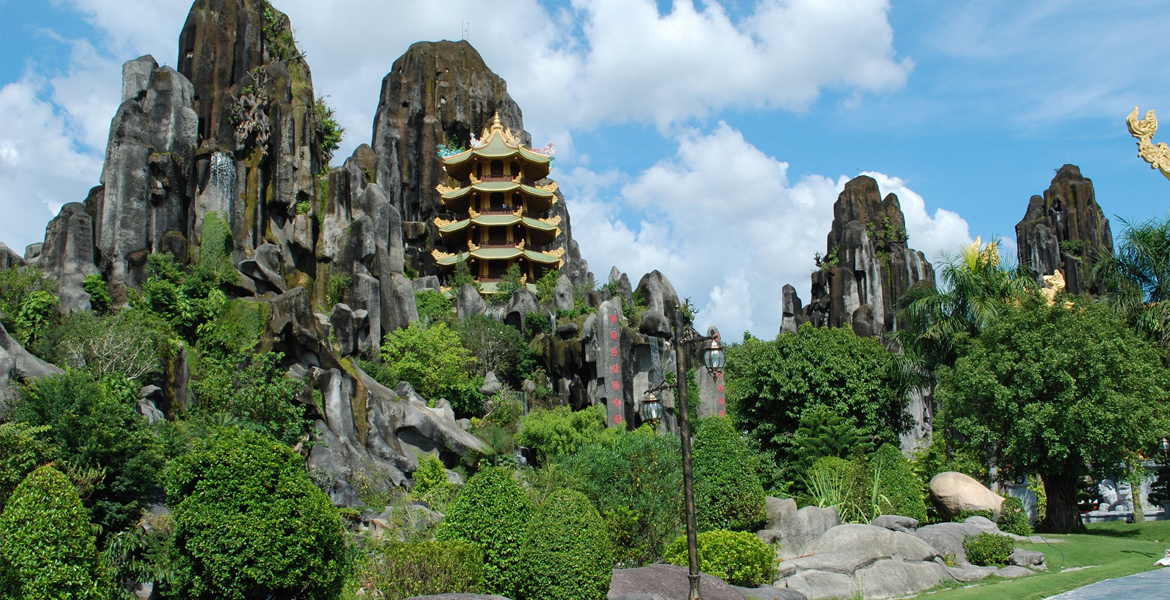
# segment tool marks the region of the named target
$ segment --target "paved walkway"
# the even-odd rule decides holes
[[[1170,567],[1159,567],[1154,570],[1119,578],[1102,581],[1051,597],[1046,600],[1097,600],[1114,599],[1137,600],[1167,600],[1170,596]]]

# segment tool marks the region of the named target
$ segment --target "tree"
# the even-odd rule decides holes
[[[746,444],[727,417],[711,417],[700,422],[696,430],[693,450],[694,494],[697,510],[697,525],[699,532],[719,529],[747,531],[760,524],[764,518],[765,500],[764,492],[755,470],[755,464]]]
[[[999,468],[1041,474],[1047,498],[1046,528],[1062,532],[1082,529],[1074,498],[1082,475],[1113,469],[1134,451],[1150,452],[1170,424],[1166,399],[1170,393],[1170,373],[1162,366],[1157,348],[1140,338],[1104,306],[1082,301],[1067,309],[1061,301],[1049,308],[1037,295],[1010,306],[971,343],[968,353],[957,360],[953,368],[942,369],[940,383],[946,424],[973,442],[990,450]]]
[[[835,413],[855,420],[862,435],[893,443],[910,427],[910,418],[906,411],[906,398],[898,394],[889,377],[891,356],[877,340],[859,337],[847,328],[816,328],[806,324],[800,327],[796,334],[785,334],[770,342],[749,339],[727,351],[728,404],[740,427],[756,438],[763,451],[775,450],[783,455],[793,450],[792,437],[803,414],[812,407],[823,406]]]
[[[347,563],[341,519],[328,497],[313,484],[304,468],[304,457],[264,434],[237,428],[225,428],[204,443],[203,447],[176,459],[165,474],[166,499],[174,518],[174,572],[176,592],[183,598],[240,600],[256,598],[281,599],[331,599],[340,595]]]
[[[35,427],[19,422],[0,423],[0,511],[2,511],[6,502],[16,488],[25,477],[40,465],[49,462],[49,458],[56,455],[56,449],[40,437],[51,428],[44,425]]]
[[[1115,256],[1105,257],[1095,265],[1092,274],[1094,280],[1105,290],[1111,304],[1118,313],[1140,331],[1149,335],[1163,347],[1166,362],[1170,365],[1170,215],[1161,220],[1154,219],[1135,225],[1123,220],[1125,227]]]
[[[285,374],[278,366],[284,354],[277,352],[252,354],[233,353],[221,359],[205,357],[203,361],[204,373],[193,385],[199,401],[199,410],[208,416],[224,413],[238,420],[241,425],[259,430],[290,446],[296,445],[312,423],[305,418],[305,406],[296,400],[296,396],[304,387],[304,383]]]
[[[477,371],[482,374],[492,371],[502,380],[520,382],[516,380],[517,368],[523,358],[526,346],[521,332],[514,327],[483,315],[471,315],[464,319],[459,327],[461,344],[476,359]]]
[[[107,573],[100,560],[86,511],[82,506],[74,486],[66,476],[52,466],[43,466],[32,472],[16,489],[0,517],[0,598],[66,598],[80,600],[104,600],[110,597],[113,590]]]
[[[393,389],[399,381],[408,381],[416,391],[428,399],[446,397],[453,402],[467,394],[467,390],[473,386],[472,369],[476,360],[462,344],[458,333],[440,322],[427,327],[416,321],[411,323],[409,327],[388,333],[385,337],[380,352],[382,366],[375,375],[379,381]],[[456,407],[459,412],[472,412],[463,407]]]

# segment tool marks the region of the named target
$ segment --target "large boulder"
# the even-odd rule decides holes
[[[607,600],[687,600],[689,591],[688,567],[656,563],[650,566],[627,569],[614,569],[609,592],[607,596]],[[705,573],[700,573],[700,587],[703,600],[746,600],[746,597],[735,588],[721,579]]]
[[[36,357],[29,353],[15,340],[8,333],[2,324],[0,324],[0,417],[6,411],[6,399],[11,397],[14,392],[12,388],[12,382],[19,382],[27,379],[62,373],[61,369]]]
[[[46,229],[45,239],[37,264],[47,275],[59,283],[59,311],[66,314],[90,309],[90,295],[84,291],[83,284],[86,277],[100,272],[95,264],[93,220],[82,203],[69,203],[64,205],[58,215],[51,220]]]
[[[835,507],[821,508],[811,506],[797,509],[795,500],[788,498],[782,499],[768,496],[766,500],[767,531],[776,532],[773,536],[781,542],[778,555],[782,560],[804,555],[809,545],[831,529],[841,524],[840,518]]]
[[[953,519],[962,511],[992,510],[994,518],[998,518],[1001,506],[1004,499],[970,476],[957,472],[942,472],[932,478],[929,484],[930,497],[943,519]]]

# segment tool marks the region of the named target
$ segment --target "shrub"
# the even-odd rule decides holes
[[[596,444],[582,447],[575,453],[562,456],[559,461],[573,481],[574,487],[585,494],[598,509],[605,521],[618,565],[625,567],[641,566],[657,562],[666,544],[676,536],[681,527],[682,503],[682,471],[677,437],[656,435],[647,426],[635,431],[622,433],[611,445]]]
[[[83,282],[82,288],[90,297],[90,305],[93,312],[99,315],[104,315],[110,312],[112,305],[112,300],[108,290],[107,285],[103,277],[98,274],[93,274],[86,277]]]
[[[1006,536],[988,533],[981,533],[977,535],[965,538],[963,542],[963,546],[967,556],[967,560],[974,564],[984,566],[1001,566],[1007,564],[1010,556],[1014,550],[1013,540]]]
[[[453,303],[452,299],[437,291],[429,289],[423,289],[414,293],[419,320],[429,324],[444,322],[450,324],[454,322]]]
[[[56,450],[41,437],[52,428],[46,425],[34,427],[22,422],[0,422],[0,511],[2,511],[8,499],[17,486],[38,466],[46,463],[56,454]]]
[[[481,470],[467,482],[459,494],[452,502],[436,535],[439,541],[462,540],[478,544],[483,550],[484,572],[484,590],[489,593],[515,598],[520,591],[527,566],[521,562],[520,553],[531,508],[529,499],[512,476],[512,470],[496,467],[490,467]]]
[[[416,321],[411,323],[409,327],[388,333],[385,337],[380,352],[382,364],[375,375],[378,381],[394,390],[400,380],[409,382],[418,393],[429,399],[455,396],[460,389],[472,383],[472,369],[475,359],[462,344],[458,333],[440,322],[427,327]]]
[[[34,471],[17,487],[0,517],[0,590],[5,598],[61,598],[106,600],[113,591],[107,573],[100,561],[86,511],[81,505],[77,492],[66,476],[51,466],[43,466]]]
[[[555,288],[560,275],[558,269],[550,269],[543,274],[538,280],[536,284],[538,301],[543,304],[551,303],[555,298]]]
[[[366,560],[359,567],[359,578],[362,588],[389,600],[445,593],[475,593],[481,590],[483,574],[483,553],[477,545],[459,540],[449,541],[389,542],[375,546]]]
[[[302,456],[261,433],[235,428],[225,428],[205,442],[205,446],[173,461],[165,476],[167,501],[174,518],[174,566],[177,591],[181,597],[238,599],[274,597],[333,598],[340,592],[347,563],[340,517],[327,496],[314,486],[304,469]]]
[[[33,292],[44,291],[54,295],[57,291],[57,285],[56,281],[45,276],[41,270],[35,267],[11,267],[0,271],[0,320],[13,336],[17,336],[15,329],[15,320],[23,303]]]
[[[522,597],[529,599],[555,598],[559,600],[604,600],[609,589],[613,563],[613,555],[602,519],[587,497],[578,491],[561,489],[552,493],[536,511],[529,526],[521,557],[527,571]]]
[[[141,310],[125,309],[113,315],[100,316],[94,312],[84,311],[69,316],[66,320],[60,347],[66,355],[66,360],[77,366],[83,367],[99,379],[108,375],[120,374],[131,380],[149,381],[151,376],[162,371],[162,361],[169,351],[168,341],[170,336],[167,324],[155,315]]]
[[[911,464],[893,444],[883,444],[870,459],[871,478],[877,482],[878,513],[911,517],[922,523],[927,522],[927,513],[925,485],[914,472]]]
[[[502,380],[515,382],[517,367],[524,353],[525,342],[520,331],[515,328],[489,317],[478,315],[466,317],[459,328],[459,335],[462,345],[475,358],[478,373],[485,374],[489,371],[493,372]]]
[[[1007,497],[1002,504],[998,524],[1000,529],[1005,532],[1021,536],[1030,536],[1032,532],[1028,516],[1020,499],[1013,497]]]
[[[205,372],[192,386],[198,397],[200,411],[207,416],[223,413],[237,419],[240,425],[268,433],[278,440],[291,446],[296,444],[306,432],[311,422],[305,419],[305,406],[296,400],[297,393],[304,387],[304,383],[288,376],[277,367],[284,355],[278,352],[232,354],[223,359],[206,358],[201,362]]]
[[[530,340],[542,334],[551,334],[553,331],[553,326],[551,321],[549,315],[540,311],[529,313],[524,316],[524,332],[526,337]]]
[[[331,307],[336,304],[348,302],[352,279],[351,275],[344,273],[340,273],[332,276],[329,280],[326,296],[326,303]]]
[[[86,371],[71,370],[61,374],[37,379],[27,383],[19,397],[12,401],[10,415],[13,420],[23,422],[32,427],[47,426],[41,438],[57,447],[59,458],[72,468],[101,470],[104,475],[86,500],[94,521],[108,534],[124,529],[134,522],[155,492],[157,477],[163,462],[160,440],[136,411],[139,387],[130,384],[124,377],[112,376],[99,381]]]
[[[448,485],[448,481],[445,466],[439,458],[431,453],[420,460],[419,465],[412,475],[414,485],[413,490],[415,494],[422,495],[435,488]]]
[[[606,427],[606,410],[604,405],[596,404],[579,411],[574,411],[569,407],[558,407],[550,410],[538,407],[520,419],[520,429],[516,441],[521,445],[530,448],[541,461],[572,453],[586,445],[600,443],[612,444],[620,433],[619,429]]]
[[[872,449],[872,444],[856,425],[853,419],[844,417],[836,413],[832,408],[822,405],[806,410],[800,420],[800,426],[793,435],[796,461],[800,469],[807,470],[819,458],[827,456],[846,458],[868,454]]]
[[[769,583],[774,579],[777,564],[774,548],[751,533],[713,530],[697,534],[697,547],[701,572],[716,576],[733,585],[748,587],[756,587]],[[688,551],[686,535],[682,535],[672,542],[665,553],[666,559],[670,564],[688,566]]]
[[[698,531],[721,530],[747,530],[757,526],[762,519],[765,505],[763,489],[755,470],[748,448],[727,417],[712,417],[701,422],[697,429],[693,446],[694,492],[696,506],[702,507],[697,516]]]
[[[804,503],[820,507],[836,506],[843,522],[865,523],[869,521],[872,509],[869,505],[870,497],[870,487],[865,466],[859,462],[849,461],[835,457],[824,457],[817,460],[803,476],[803,482],[806,488],[806,496],[802,498]]]
[[[964,509],[959,511],[959,512],[954,519],[954,522],[965,522],[968,518],[977,516],[979,517],[983,517],[994,522],[994,512],[989,509],[980,509],[976,510]]]

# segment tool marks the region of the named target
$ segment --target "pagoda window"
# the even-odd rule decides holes
[[[506,261],[490,261],[488,265],[488,277],[494,279],[502,278],[506,273],[508,266]]]
[[[490,195],[490,210],[506,210],[507,208],[505,202],[503,193],[495,192]]]
[[[488,228],[488,243],[493,244],[503,244],[507,243],[507,229],[500,227]]]
[[[476,178],[478,179],[482,179],[483,174],[482,163],[477,163],[476,166]]]
[[[503,161],[499,160],[493,160],[490,165],[491,173],[491,177],[504,177],[503,165]]]
[[[513,178],[520,174],[520,166],[518,162],[512,161],[510,164],[510,173]]]

